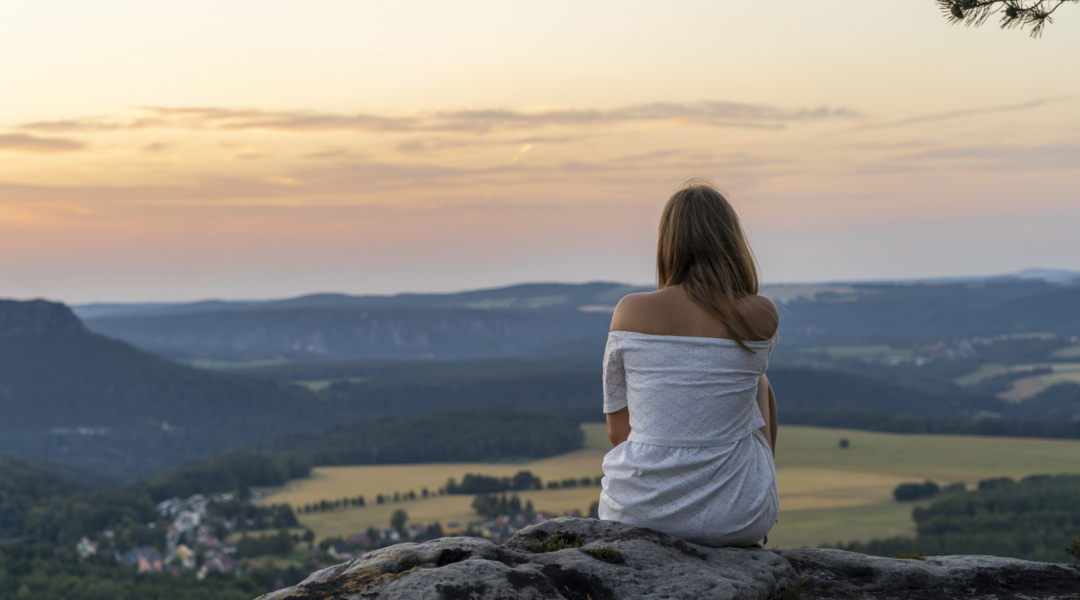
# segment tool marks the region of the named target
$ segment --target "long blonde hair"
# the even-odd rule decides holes
[[[753,352],[744,342],[749,339],[758,339],[762,337],[735,307],[736,299],[758,293],[759,281],[755,259],[735,209],[715,186],[705,180],[690,180],[670,198],[663,209],[659,226],[657,253],[657,284],[659,289],[680,284],[690,299],[720,320],[734,340],[744,349]]]

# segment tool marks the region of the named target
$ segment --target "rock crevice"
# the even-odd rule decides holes
[[[561,518],[524,529],[501,546],[484,539],[459,537],[395,545],[316,573],[298,585],[262,596],[259,600],[372,600],[413,598],[431,600],[623,600],[640,598],[677,600],[712,599],[812,600],[821,598],[938,600],[958,598],[1007,600],[1036,599],[1080,600],[1080,567],[984,556],[929,557],[924,560],[891,559],[829,549],[774,550],[700,547],[649,529],[590,519]]]

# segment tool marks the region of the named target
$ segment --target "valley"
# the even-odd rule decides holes
[[[932,480],[942,485],[961,482],[973,487],[979,480],[997,477],[1021,478],[1033,474],[1080,473],[1080,441],[935,435],[904,435],[786,425],[780,428],[777,462],[777,475],[781,501],[781,516],[769,539],[777,547],[809,547],[913,533],[912,508],[926,503],[896,503],[891,494],[899,483]],[[536,461],[515,463],[467,463],[329,467],[317,467],[310,478],[292,481],[284,487],[263,489],[266,503],[288,503],[294,506],[347,496],[365,495],[369,506],[298,515],[302,525],[311,528],[321,539],[387,527],[393,510],[404,509],[416,523],[483,522],[470,507],[473,495],[439,496],[374,505],[370,502],[377,494],[440,489],[450,476],[459,479],[467,472],[507,477],[526,469],[546,480],[599,475],[603,455],[610,446],[602,424],[584,424],[586,449]],[[585,514],[600,492],[598,486],[567,489],[517,492],[523,502],[530,499],[537,509],[559,514],[576,510]],[[839,448],[839,439],[848,439],[848,449]]]

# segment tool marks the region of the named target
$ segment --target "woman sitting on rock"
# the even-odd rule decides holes
[[[655,529],[705,546],[760,546],[777,518],[778,500],[773,454],[777,434],[775,401],[765,371],[775,341],[779,315],[772,301],[759,295],[755,261],[735,210],[715,187],[693,181],[671,197],[661,214],[657,255],[658,291],[624,296],[614,311],[604,359],[604,408],[610,440],[615,446],[603,459],[604,478],[599,507],[600,518]]]

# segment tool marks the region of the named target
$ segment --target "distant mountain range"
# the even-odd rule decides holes
[[[582,285],[544,284],[432,296],[374,297],[320,296],[250,305],[177,305],[155,314],[144,310],[86,319],[86,327],[67,306],[43,301],[0,303],[0,452],[105,470],[130,479],[278,434],[322,428],[373,416],[418,414],[461,409],[525,408],[569,414],[580,420],[601,420],[600,359],[612,305],[634,287],[599,283]],[[782,307],[782,340],[769,373],[783,401],[781,421],[897,431],[983,433],[1080,437],[1080,386],[1056,386],[1020,405],[1010,405],[984,390],[960,388],[952,380],[991,360],[1019,365],[1042,362],[1080,333],[1080,287],[1020,278],[990,281],[773,287],[769,291]],[[912,340],[1036,331],[1068,334],[985,346],[986,357],[901,367],[852,360],[822,362],[821,346],[874,343],[902,345]],[[176,357],[266,361],[224,373],[179,364],[132,345],[126,340]],[[784,352],[807,359],[784,365]],[[403,306],[378,306],[399,300]]]
[[[90,329],[175,359],[243,362],[273,360],[552,358],[595,361],[610,321],[610,311],[623,295],[651,288],[595,281],[587,284],[529,284],[448,294],[406,294],[391,296],[310,295],[291,299],[259,301],[211,301],[171,304],[94,304],[74,308]],[[1024,332],[1080,333],[1080,272],[1031,270],[1011,275],[950,280],[767,286],[762,291],[782,306],[781,336],[787,344],[842,344],[911,341]]]

